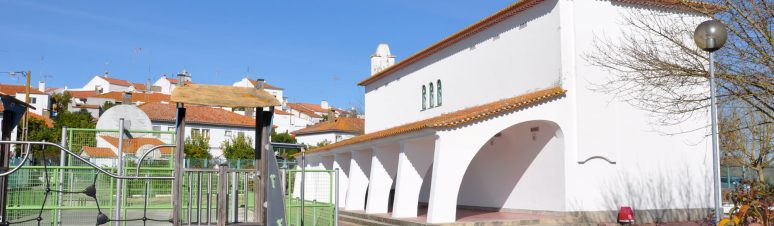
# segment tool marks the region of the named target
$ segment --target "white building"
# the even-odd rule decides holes
[[[241,134],[248,137],[254,141],[255,129],[255,119],[219,108],[206,107],[202,106],[186,106],[186,129],[185,134],[189,135],[197,133],[210,137],[210,154],[215,158],[221,157],[223,153],[221,146],[223,142]],[[173,104],[159,103],[145,103],[138,106],[141,110],[145,112],[151,120],[153,131],[175,131],[176,106]],[[160,139],[164,140],[163,135]]]
[[[267,83],[263,79],[259,79],[253,80],[248,78],[244,78],[241,80],[234,83],[233,82],[233,86],[240,87],[244,87],[255,88],[261,83],[264,89],[264,90],[270,93],[282,103],[286,103],[287,100],[284,95],[284,89]]]
[[[165,75],[164,75],[156,81],[152,86],[152,90],[156,92],[161,92],[159,93],[171,95],[173,90],[176,88],[178,82],[177,78],[170,78]],[[185,79],[185,84],[193,84],[191,76],[186,76]]]
[[[427,203],[427,223],[455,222],[457,210],[463,208],[540,213],[563,213],[590,221],[614,222],[619,206],[632,206],[637,212],[638,222],[660,220],[666,221],[690,218],[704,218],[712,204],[710,196],[711,154],[707,131],[687,131],[691,128],[705,128],[707,118],[700,116],[675,127],[653,126],[648,112],[634,108],[621,99],[592,90],[592,85],[606,80],[612,74],[587,62],[583,55],[595,50],[594,39],[603,34],[615,41],[621,34],[623,16],[635,11],[669,13],[677,19],[704,20],[700,16],[679,11],[686,8],[665,1],[537,0],[521,0],[391,66],[386,46],[380,45],[372,61],[372,76],[359,83],[365,88],[365,134],[307,152],[308,168],[341,170],[339,203],[345,211],[364,211],[368,214],[387,214],[391,202],[392,218],[417,218],[419,204]],[[308,199],[325,200],[326,194],[306,193]],[[677,135],[663,135],[678,130]]]
[[[38,115],[45,116],[49,116],[51,103],[49,94],[42,92],[36,87],[30,87],[30,100],[29,105],[36,109],[30,109],[30,111]],[[27,95],[26,87],[22,85],[0,84],[0,92],[1,92],[14,97],[22,102],[24,102]]]
[[[295,135],[296,139],[299,144],[316,145],[322,142],[334,143],[354,137],[363,134],[364,124],[364,120],[359,118],[339,117],[341,118],[334,118],[330,120],[318,123],[302,129],[292,132],[291,134]]]
[[[126,80],[108,77],[107,73],[101,76],[96,76],[89,81],[82,89],[73,89],[82,91],[91,90],[98,92],[98,93],[117,92],[133,91],[136,90],[133,83]]]

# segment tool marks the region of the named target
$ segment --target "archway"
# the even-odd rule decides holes
[[[492,136],[478,151],[466,170],[461,183],[457,201],[458,209],[478,209],[499,211],[510,210],[537,210],[560,211],[564,210],[565,185],[564,166],[564,140],[561,129],[556,123],[549,121],[529,121],[514,125]],[[457,219],[465,217],[464,213],[458,211]]]

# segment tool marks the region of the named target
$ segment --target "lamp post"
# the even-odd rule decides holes
[[[717,110],[716,87],[714,71],[714,59],[713,52],[719,50],[725,43],[727,39],[727,32],[724,25],[719,20],[709,20],[699,24],[694,33],[693,37],[697,46],[703,50],[709,52],[709,62],[711,98],[711,109],[712,145],[714,190],[713,199],[715,203],[715,221],[719,223],[723,216],[721,204],[721,187],[719,163],[719,159],[720,153],[719,146]]]

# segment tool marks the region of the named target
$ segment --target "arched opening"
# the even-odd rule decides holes
[[[464,218],[470,211],[461,211],[458,209],[469,209],[493,211],[524,210],[535,210],[558,211],[564,210],[564,182],[564,142],[562,132],[557,124],[549,121],[529,121],[514,125],[494,135],[480,148],[468,167],[461,183],[457,201],[458,208],[457,219]]]

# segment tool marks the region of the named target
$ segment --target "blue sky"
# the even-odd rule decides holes
[[[2,0],[0,18],[0,71],[33,70],[33,84],[44,78],[49,87],[80,87],[95,75],[110,71],[111,76],[137,82],[154,81],[163,74],[172,75],[186,68],[197,83],[230,84],[246,76],[264,78],[270,83],[284,88],[292,102],[318,102],[326,99],[339,108],[363,107],[363,88],[355,84],[370,75],[370,57],[378,43],[384,42],[389,44],[398,61],[512,3],[504,0],[471,1],[451,0],[364,1],[348,0],[310,1],[220,1],[216,3],[212,1],[38,1]],[[0,74],[0,82],[22,84],[23,80]]]

